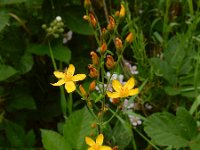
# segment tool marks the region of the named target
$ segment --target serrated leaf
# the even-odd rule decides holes
[[[0,11],[0,21],[1,19],[0,24],[0,31],[5,27],[9,20],[9,16],[8,13],[4,12],[5,11]],[[1,2],[0,1],[0,3],[1,3]]]
[[[65,124],[63,128],[64,134],[64,136],[67,142],[69,142],[73,149],[83,150],[87,149],[84,147],[86,146],[85,141],[85,137],[91,134],[93,130],[91,127],[92,122],[93,124],[93,119],[92,115],[91,115],[86,107],[82,109],[75,112],[70,116],[68,121]]]
[[[85,35],[92,35],[93,33],[91,28],[88,22],[83,19],[83,17],[85,14],[85,13],[84,9],[79,6],[69,6],[71,7],[67,7],[63,13],[63,19],[65,24],[68,28],[74,32]]]
[[[127,128],[119,121],[118,121],[113,130],[113,135],[112,133],[113,138],[112,138],[114,141],[117,146],[118,144],[119,149],[124,149],[128,146],[131,141],[133,137],[132,135],[132,131],[128,128]]]
[[[1,81],[5,80],[14,75],[17,73],[17,69],[16,71],[13,67],[6,65],[0,65],[0,81]]]
[[[171,146],[175,148],[179,148],[188,147],[191,140],[196,137],[197,133],[197,128],[196,123],[188,111],[183,108],[178,108],[177,111],[176,116],[173,115],[167,112],[160,113],[156,113],[147,118],[147,119],[144,123],[145,126],[144,129],[148,136],[152,138],[152,141],[161,146]]]
[[[198,136],[190,142],[190,149],[193,150],[199,150],[200,148],[200,134],[198,134]]]
[[[42,142],[45,149],[48,150],[72,150],[70,146],[66,141],[63,136],[62,136],[58,133],[54,131],[41,129]]]
[[[69,62],[71,58],[71,52],[69,48],[65,46],[53,46],[52,49],[53,54],[55,59],[58,60],[63,61],[61,62],[69,63]],[[37,44],[33,45],[35,44],[31,45],[30,46],[28,49],[28,51],[34,54],[42,56],[44,55],[48,55],[50,58],[49,46],[47,45],[35,45]]]
[[[180,130],[181,136],[188,140],[188,141],[192,139],[197,136],[198,132],[197,131],[197,126],[196,122],[186,109],[182,107],[180,107],[177,109],[176,116],[176,124],[178,129]]]
[[[152,65],[154,68],[155,73],[157,76],[161,76],[165,79],[171,84],[172,84],[172,85],[176,83],[176,74],[172,68],[166,61],[162,60],[161,60],[158,58],[151,58],[150,61]]]
[[[182,137],[180,135],[178,130],[175,125],[175,116],[172,115],[172,114],[165,112],[161,113],[156,113],[147,118],[147,119],[144,123],[145,127],[144,128],[145,131],[152,140],[157,144],[161,146],[173,146],[177,148],[184,147],[188,146],[188,141]]]

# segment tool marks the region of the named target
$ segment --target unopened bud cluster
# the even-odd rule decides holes
[[[62,34],[64,31],[64,24],[61,17],[59,16],[58,16],[51,22],[49,27],[45,24],[42,25],[42,28],[46,30],[44,31],[46,31],[48,36],[52,35],[56,38],[59,38],[60,34]]]

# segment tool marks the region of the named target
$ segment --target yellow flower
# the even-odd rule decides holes
[[[112,148],[108,146],[103,146],[102,143],[103,145],[103,141],[104,137],[103,134],[99,134],[96,140],[96,142],[89,137],[85,137],[85,141],[87,145],[88,144],[90,147],[86,150],[112,150]]]
[[[65,88],[68,93],[70,93],[74,91],[76,89],[75,82],[78,81],[82,80],[86,78],[86,75],[84,74],[80,74],[74,75],[75,69],[74,65],[70,64],[68,68],[63,72],[58,71],[54,71],[54,73],[55,77],[59,79],[59,81],[51,85],[56,86],[60,86],[64,84],[65,84]]]
[[[133,88],[135,84],[134,78],[130,78],[123,87],[122,85],[118,80],[114,80],[112,81],[112,85],[114,89],[117,92],[107,92],[108,97],[113,98],[122,98],[135,95],[139,93],[139,89],[138,88],[134,88],[133,90]]]

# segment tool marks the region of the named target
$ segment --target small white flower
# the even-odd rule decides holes
[[[142,124],[142,120],[141,122],[140,118],[130,115],[128,115],[130,121],[133,126],[141,125]]]
[[[56,19],[57,21],[61,21],[62,20],[61,16],[57,16]]]
[[[72,39],[73,32],[71,30],[69,31],[65,34],[64,33],[63,44],[65,44]]]
[[[153,108],[152,105],[151,105],[148,103],[147,103],[143,106],[146,106],[144,107],[150,110]]]

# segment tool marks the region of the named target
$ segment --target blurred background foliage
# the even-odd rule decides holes
[[[49,52],[49,45],[45,40],[46,32],[40,27],[44,24],[49,24],[57,16],[61,16],[64,23],[64,34],[56,39],[51,39],[51,44],[57,65],[62,62],[63,67],[70,63],[76,65],[76,72],[88,74],[87,65],[91,62],[89,52],[98,48],[92,30],[87,22],[82,19],[85,12],[83,5],[83,0],[0,0],[0,134],[0,149],[10,148],[29,149],[42,148],[40,128],[57,130],[57,123],[63,120],[60,105],[58,88],[53,87],[49,84],[54,81],[52,73],[54,69],[53,68]],[[133,63],[137,65],[139,73],[136,77],[139,83],[149,79],[140,95],[143,102],[150,102],[155,108],[154,112],[166,110],[174,113],[175,108],[180,105],[189,109],[193,102],[200,92],[200,24],[200,1],[198,0],[137,0],[127,0],[129,9],[132,16],[131,20],[135,33],[135,38],[133,43],[125,52],[124,57]],[[92,3],[101,26],[106,26],[107,24],[104,12],[103,0],[93,0]],[[114,0],[110,1],[106,1],[108,8],[108,13],[113,14],[115,10],[120,8],[121,0]],[[82,108],[84,102],[80,100],[79,96],[75,94],[75,109]],[[63,43],[63,39],[68,31],[73,31],[72,39],[66,43]],[[119,29],[121,30],[121,37],[125,36],[127,32],[127,28],[126,24],[121,24]],[[119,129],[123,135],[128,135],[119,124],[115,126],[114,133],[115,135]],[[128,143],[118,143],[125,147]],[[199,120],[199,114],[197,114],[195,119]],[[117,141],[121,141],[119,135]]]

